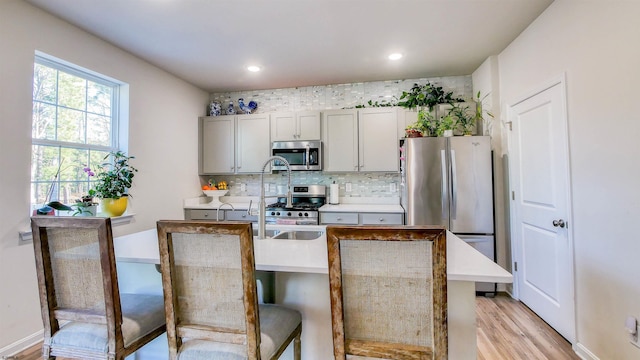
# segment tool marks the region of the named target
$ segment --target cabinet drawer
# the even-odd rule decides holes
[[[187,211],[186,218],[188,220],[217,220],[216,214],[217,210],[210,210],[192,209]],[[222,210],[219,212],[219,216],[218,220],[225,220],[225,212],[226,211]]]
[[[358,213],[320,213],[320,218],[321,224],[358,224]]]
[[[258,220],[258,216],[256,215],[249,215],[246,210],[235,210],[231,211],[227,210],[225,213],[225,220],[230,221],[246,221],[257,222]]]
[[[398,225],[403,225],[403,214],[387,213],[360,213],[360,224],[367,225],[375,224]]]

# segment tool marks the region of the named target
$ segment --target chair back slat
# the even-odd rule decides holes
[[[442,227],[411,226],[328,226],[327,231],[334,349],[335,359],[345,359],[347,354],[374,358],[395,359],[447,359],[446,292],[446,232]]]

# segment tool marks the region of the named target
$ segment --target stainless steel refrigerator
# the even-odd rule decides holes
[[[495,262],[494,214],[492,164],[490,136],[456,136],[454,137],[428,137],[403,139],[401,149],[401,203],[405,211],[406,225],[442,225]],[[496,292],[495,283],[477,283],[476,292]]]

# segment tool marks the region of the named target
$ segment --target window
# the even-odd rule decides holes
[[[120,84],[67,64],[37,55],[34,64],[32,134],[31,185],[31,199],[32,209],[38,208],[49,201],[57,200],[69,205],[88,193],[93,179],[83,168],[88,167],[94,170],[105,161],[105,156],[110,152],[118,149],[118,112]]]

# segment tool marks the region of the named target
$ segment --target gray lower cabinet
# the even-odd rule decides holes
[[[375,224],[398,225],[403,225],[403,214],[397,213],[360,213],[360,224]]]
[[[378,224],[391,225],[404,225],[403,214],[399,213],[356,213],[334,212],[320,212],[320,224],[340,224],[359,225],[357,224],[366,225]]]
[[[358,213],[346,213],[342,212],[334,213],[320,212],[320,224],[344,224],[357,225],[359,222],[358,217]]]
[[[249,221],[257,223],[258,219],[258,215],[249,215],[246,210],[235,210],[221,209],[218,214],[217,209],[184,209],[185,220],[208,220],[217,221],[215,220],[224,221]]]
[[[225,211],[223,210],[219,211],[219,215],[216,209],[185,209],[184,211],[186,220],[214,220],[212,221],[221,220],[219,221],[225,220]]]
[[[246,210],[225,210],[225,220],[232,221],[249,221],[257,223],[258,221],[258,216],[256,215],[249,215]]]

